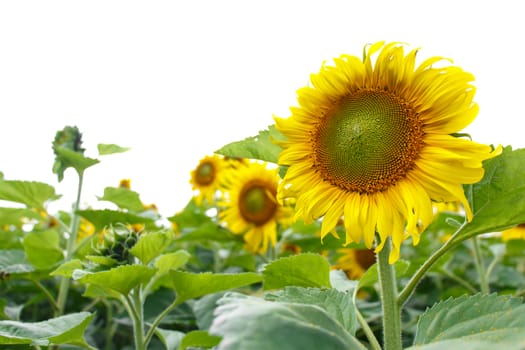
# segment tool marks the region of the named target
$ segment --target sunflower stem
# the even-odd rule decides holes
[[[381,346],[379,343],[370,326],[366,320],[360,312],[357,306],[357,299],[358,287],[356,287],[353,292],[352,298],[352,302],[354,306],[357,319],[361,326],[370,344],[371,350],[382,350]]]
[[[377,263],[380,291],[383,314],[383,342],[385,350],[402,350],[401,325],[401,319],[400,306],[397,302],[397,295],[398,291],[394,267],[388,262],[391,248],[391,242],[389,238],[381,251],[377,253]]]
[[[478,237],[474,236],[472,239],[474,256],[475,256],[475,263],[476,267],[479,277],[480,289],[483,294],[488,294],[490,291],[485,267],[483,263],[482,255]]]
[[[79,209],[83,184],[83,170],[78,173],[79,181],[78,179],[77,195],[72,212],[70,232],[67,242],[65,261],[71,260],[74,255],[74,250],[79,228],[80,220],[80,216],[76,213]],[[60,282],[59,291],[57,299],[57,310],[55,313],[56,317],[64,314],[67,298],[71,281],[70,277],[62,277]]]

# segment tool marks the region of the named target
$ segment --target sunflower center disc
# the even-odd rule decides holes
[[[239,205],[241,214],[245,220],[259,226],[264,224],[272,218],[275,212],[277,205],[273,199],[269,196],[268,189],[260,185],[249,184],[243,188],[240,194],[240,201]]]
[[[208,162],[204,162],[198,167],[197,172],[196,181],[201,185],[208,185],[212,183],[214,181],[215,177],[215,170],[214,166],[210,163]]]
[[[407,172],[412,168],[422,146],[423,131],[421,123],[417,115],[398,97],[388,92],[381,90],[362,90],[342,99],[321,121],[314,137],[313,144],[315,152],[315,163],[323,178],[327,181],[347,191],[369,194],[385,190],[406,176]]]
[[[372,266],[376,261],[375,252],[371,249],[359,249],[355,251],[355,257],[356,261],[360,267],[361,267],[365,270]]]

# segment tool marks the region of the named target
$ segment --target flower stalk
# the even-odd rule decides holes
[[[78,172],[78,173],[79,178],[77,190],[77,196],[74,205],[71,219],[71,223],[69,235],[67,242],[65,261],[69,261],[73,257],[75,245],[77,238],[80,221],[80,218],[77,212],[79,210],[83,183],[83,171]],[[60,284],[58,297],[57,300],[57,307],[56,316],[64,315],[64,311],[67,298],[71,281],[69,277],[62,277]]]
[[[401,320],[400,305],[397,303],[398,291],[394,268],[393,264],[389,264],[389,256],[391,249],[391,241],[390,237],[385,244],[383,249],[377,253],[377,263],[380,291],[383,315],[383,341],[385,350],[402,350],[401,325]]]

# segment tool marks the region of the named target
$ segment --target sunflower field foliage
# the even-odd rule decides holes
[[[62,196],[50,184],[12,179],[0,174],[0,349],[159,349],[278,350],[405,349],[525,349],[525,149],[478,144],[462,131],[478,114],[472,75],[439,56],[419,61],[419,50],[407,50],[407,45],[382,42],[366,46],[361,57],[345,55],[323,64],[319,72],[311,75],[309,85],[298,90],[297,106],[290,107],[290,116],[269,118],[267,129],[202,156],[188,176],[193,195],[181,211],[164,217],[154,204],[144,204],[128,178],[102,189],[98,200],[105,208],[81,201],[83,179],[101,160],[85,156],[80,129],[72,125],[58,131],[51,145],[56,159],[50,167],[60,183],[68,175],[79,179],[74,206],[51,212],[50,205]],[[97,151],[102,158],[129,150],[114,144],[99,144]]]

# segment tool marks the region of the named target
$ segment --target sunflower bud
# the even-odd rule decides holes
[[[137,235],[133,230],[129,230],[123,226],[117,227],[110,227],[104,237],[103,241],[97,245],[95,249],[100,255],[112,259],[120,265],[131,264],[133,263],[133,255],[128,251],[136,244],[138,239]]]

